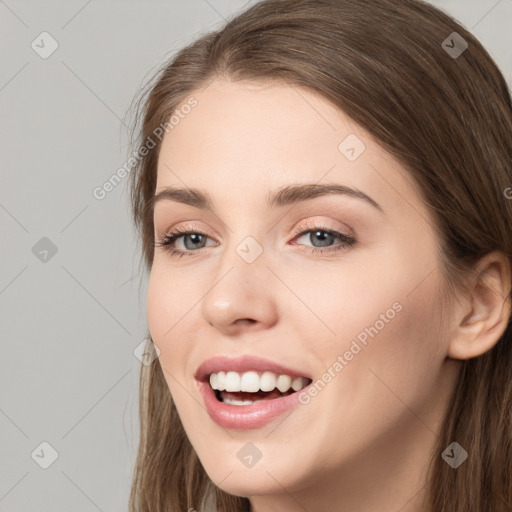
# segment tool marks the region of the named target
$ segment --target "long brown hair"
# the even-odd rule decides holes
[[[208,33],[173,56],[147,83],[136,104],[136,125],[140,125],[135,144],[139,149],[151,138],[157,144],[134,166],[130,181],[133,216],[142,244],[142,253],[147,270],[152,268],[154,233],[151,199],[155,192],[157,161],[162,138],[158,126],[173,127],[168,123],[177,108],[217,76],[233,80],[276,80],[288,85],[306,87],[332,102],[363,127],[409,171],[418,190],[433,215],[442,250],[443,271],[452,292],[463,287],[465,277],[480,258],[493,250],[502,251],[512,263],[512,201],[506,192],[512,185],[512,103],[507,83],[488,52],[472,34],[447,14],[419,0],[264,0],[229,20],[222,29]],[[494,348],[483,355],[463,362],[432,459],[427,492],[428,507],[435,512],[511,512],[512,502],[512,335],[510,319],[506,330]],[[179,512],[194,508],[201,512],[209,495],[218,511],[235,512],[250,508],[248,499],[227,494],[212,484],[186,436],[160,366],[157,361],[140,369],[140,442],[130,499],[130,512]],[[469,458],[455,471],[440,457],[443,450],[455,440],[469,453]]]

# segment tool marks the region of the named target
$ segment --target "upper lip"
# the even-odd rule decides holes
[[[232,371],[240,373],[251,371],[269,371],[279,375],[284,374],[293,377],[305,377],[311,379],[310,375],[307,372],[287,367],[273,361],[255,356],[245,355],[237,357],[217,356],[206,360],[198,367],[195,373],[195,378],[200,381],[207,381],[210,374],[214,373]]]

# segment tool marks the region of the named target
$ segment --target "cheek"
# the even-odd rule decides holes
[[[440,277],[435,250],[427,236],[425,241],[412,244],[398,238],[359,258],[354,258],[354,265],[343,273],[343,282],[338,281],[338,302],[342,307],[342,317],[332,310],[332,321],[336,321],[337,330],[343,343],[358,337],[363,341],[383,340],[381,343],[373,343],[377,350],[381,345],[389,353],[395,353],[395,358],[402,359],[415,354],[415,350],[430,352],[432,348],[421,342],[421,338],[430,338],[434,335],[433,328],[438,325],[437,321],[439,310],[439,281]]]
[[[149,278],[147,296],[147,319],[148,327],[154,343],[160,348],[165,333],[172,325],[172,319],[170,315],[174,314],[171,305],[172,299],[164,281],[157,270],[154,265]]]
[[[388,295],[381,296],[381,301],[361,302],[356,318],[345,317],[338,320],[339,340],[334,344],[323,343],[320,348],[325,373],[317,378],[319,393],[304,407],[311,407],[315,412],[314,429],[322,433],[323,443],[318,449],[326,466],[336,467],[341,459],[358,455],[383,439],[392,439],[397,431],[404,432],[412,426],[428,433],[422,424],[435,425],[435,412],[431,404],[437,401],[436,386],[444,357],[439,347],[435,318],[436,299],[429,286],[417,295],[404,292],[397,288]],[[397,298],[403,309],[394,309],[394,314],[389,314],[388,322],[377,323],[380,313],[386,313],[387,308]],[[352,440],[350,444],[339,443],[340,438]],[[343,326],[348,327],[343,335]],[[362,333],[366,336],[357,338]]]
[[[345,271],[336,279],[326,280],[327,285],[314,303],[321,313],[322,319],[335,334],[318,337],[314,342],[314,350],[326,370],[337,376],[331,379],[335,383],[325,395],[326,399],[344,402],[344,410],[358,410],[357,414],[366,415],[368,411],[379,410],[384,415],[399,413],[390,406],[404,407],[400,399],[407,403],[421,403],[433,389],[445,356],[442,329],[439,322],[442,310],[439,293],[440,274],[433,261],[397,251],[367,263],[359,261],[349,271]],[[341,364],[335,364],[340,355],[343,360]],[[360,405],[353,404],[356,396]]]
[[[441,341],[443,334],[437,320],[440,314],[439,298],[436,292],[436,276],[432,275],[431,280],[425,282],[412,293],[405,282],[392,288],[381,287],[380,292],[371,294],[371,300],[358,301],[359,309],[351,305],[352,317],[347,316],[347,331],[334,350],[329,351],[329,362],[326,366],[332,365],[338,355],[344,356],[345,363],[329,393],[325,395],[326,402],[335,401],[341,405],[339,415],[344,416],[350,411],[350,416],[359,418],[358,424],[379,426],[382,431],[389,429],[409,410],[427,418],[428,403],[432,398],[445,356]],[[338,324],[341,330],[343,321]],[[355,431],[348,435],[357,435]]]
[[[186,348],[190,346],[185,337],[183,330],[192,315],[197,314],[192,308],[194,302],[192,297],[188,300],[185,286],[185,292],[180,291],[183,287],[164,270],[159,265],[154,265],[149,278],[147,297],[147,320],[148,328],[154,343],[160,350],[160,363],[171,372],[175,371],[174,365],[179,368],[178,362],[186,355]]]

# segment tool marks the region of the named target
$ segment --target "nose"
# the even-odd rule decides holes
[[[272,282],[273,273],[268,270],[263,253],[256,261],[250,263],[246,262],[235,253],[225,258],[219,271],[212,280],[209,290],[204,297],[202,304],[202,314],[206,321],[213,327],[228,336],[236,335],[244,329],[257,330],[265,329],[273,326],[277,320],[277,308],[275,290],[268,282]]]

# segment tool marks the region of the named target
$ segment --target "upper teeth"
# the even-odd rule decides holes
[[[308,379],[301,377],[293,378],[285,374],[278,375],[269,371],[264,372],[260,375],[257,371],[249,371],[241,374],[237,372],[231,371],[225,372],[221,372],[210,374],[210,384],[214,390],[233,392],[245,391],[243,392],[271,391],[276,387],[280,392],[284,393],[291,388],[295,391],[298,391],[308,384]]]

